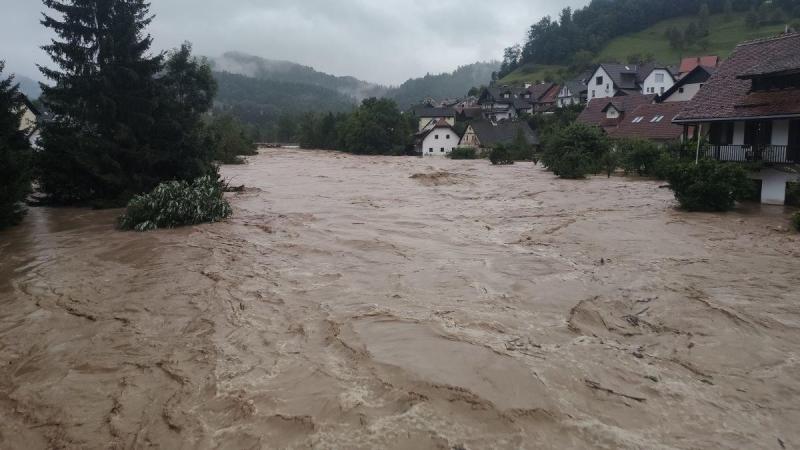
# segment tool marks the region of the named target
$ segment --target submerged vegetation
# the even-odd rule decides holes
[[[493,148],[489,154],[489,158],[490,162],[494,165],[513,165],[515,161],[513,155],[513,153],[509,147],[502,144],[498,144]]]
[[[600,129],[578,123],[573,124],[557,131],[546,138],[542,160],[544,166],[561,178],[576,179],[583,178],[587,175],[600,172],[603,166],[603,159],[610,150],[609,142]]]
[[[693,211],[721,212],[733,209],[737,201],[744,200],[750,193],[752,184],[744,168],[737,164],[727,164],[709,160],[700,160],[698,164],[693,162],[675,165],[668,175],[669,184],[682,209]]]
[[[17,87],[13,82],[13,78],[2,78],[4,63],[0,60],[0,229],[18,223],[24,215],[24,200],[30,191],[31,183],[31,153],[25,132],[20,130],[21,110],[21,103]]]
[[[797,231],[800,232],[800,212],[797,212],[792,215],[791,220],[792,227]]]
[[[152,192],[134,197],[128,204],[126,211],[119,219],[119,227],[124,230],[146,231],[162,228],[172,228],[209,222],[216,222],[229,217],[232,213],[231,205],[224,198],[223,184],[211,176],[204,176],[189,183],[185,181],[172,181],[160,184]]]
[[[478,159],[479,157],[478,153],[476,149],[471,147],[457,147],[447,156],[451,159],[458,160],[469,160]]]

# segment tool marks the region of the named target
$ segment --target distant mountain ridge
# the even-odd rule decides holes
[[[382,97],[388,92],[389,88],[377,84],[366,82],[350,76],[336,76],[318,71],[311,67],[288,61],[272,60],[237,52],[226,52],[220,57],[210,59],[214,71],[231,73],[264,80],[308,84],[332,90],[344,95],[354,98],[357,102],[370,97]]]
[[[41,89],[38,82],[28,77],[21,75],[15,75],[14,79],[15,83],[18,83],[20,91],[21,92],[30,99],[33,100],[38,99],[41,95]]]

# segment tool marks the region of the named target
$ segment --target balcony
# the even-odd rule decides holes
[[[781,145],[708,145],[705,150],[705,154],[707,157],[721,161],[742,162],[762,162],[780,164],[796,164],[800,163],[800,148]]]

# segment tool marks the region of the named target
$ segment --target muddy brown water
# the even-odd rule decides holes
[[[788,209],[752,206],[730,214],[686,214],[675,210],[670,192],[655,182],[615,178],[565,182],[530,164],[494,168],[485,162],[351,156],[313,151],[269,150],[242,166],[224,168],[224,176],[248,189],[231,197],[236,216],[223,223],[143,234],[114,231],[115,211],[33,208],[22,226],[0,234],[0,448],[393,448],[397,449],[456,448],[796,448],[800,443],[800,236],[786,232]]]

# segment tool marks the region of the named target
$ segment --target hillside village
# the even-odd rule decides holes
[[[563,83],[546,82],[516,86],[503,84],[483,88],[479,95],[436,103],[430,100],[411,110],[420,127],[415,136],[417,154],[424,157],[444,157],[460,147],[489,149],[499,144],[509,145],[521,135],[534,150],[540,143],[539,130],[531,127],[528,120],[531,116],[552,114],[561,108],[582,108],[576,121],[602,130],[611,139],[644,139],[660,145],[697,142],[697,155],[723,161],[764,163],[765,167],[752,176],[760,182],[761,202],[773,204],[785,204],[787,184],[800,181],[797,169],[800,158],[800,98],[795,98],[795,89],[800,88],[799,71],[800,34],[790,32],[780,36],[741,43],[728,59],[707,55],[685,57],[676,66],[655,62],[643,64],[597,63],[594,69]],[[698,136],[709,143],[701,148]],[[456,123],[462,124],[463,133],[458,133]]]

